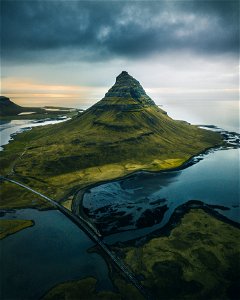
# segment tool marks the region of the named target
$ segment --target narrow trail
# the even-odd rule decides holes
[[[22,187],[28,190],[44,199],[50,203],[54,206],[67,217],[83,230],[102,250],[110,259],[115,266],[116,266],[118,270],[122,271],[126,279],[132,283],[139,291],[143,295],[145,299],[153,299],[140,283],[136,277],[128,268],[123,261],[113,254],[106,244],[102,241],[101,236],[99,232],[91,223],[79,216],[74,215],[73,213],[57,202],[53,200],[39,192],[19,182],[2,176],[0,176],[0,181],[7,181]]]

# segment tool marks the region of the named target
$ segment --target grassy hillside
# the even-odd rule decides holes
[[[103,99],[87,110],[65,123],[35,129],[18,135],[13,142],[6,146],[1,159],[1,173],[6,174],[14,167],[14,176],[42,190],[55,198],[60,198],[67,194],[74,186],[82,187],[97,182],[123,176],[140,169],[155,171],[177,167],[182,164],[192,156],[208,148],[221,143],[221,137],[216,133],[200,129],[185,122],[173,120],[150,99],[137,81],[124,71],[117,78],[116,82]],[[21,160],[17,158],[23,153]]]

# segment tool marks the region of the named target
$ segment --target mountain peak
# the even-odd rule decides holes
[[[138,104],[143,106],[150,105],[155,105],[154,101],[148,96],[143,88],[139,82],[126,71],[122,71],[116,78],[116,82],[115,83],[109,90],[105,95],[105,96],[102,100],[110,101],[112,100],[121,99],[121,100],[125,99],[125,101],[130,100],[128,99],[134,100]]]
[[[10,102],[10,99],[9,98],[4,96],[0,96],[0,102],[2,103],[6,101]]]
[[[131,78],[133,77],[129,75],[127,71],[122,71],[116,78],[116,80],[123,78],[127,78],[127,77]]]
[[[22,112],[22,107],[18,105],[11,101],[8,97],[2,96],[0,96],[0,116],[12,115],[16,115],[21,112]]]

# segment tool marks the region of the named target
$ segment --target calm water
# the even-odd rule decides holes
[[[61,119],[32,120],[18,120],[4,121],[0,121],[0,151],[4,150],[2,146],[8,144],[10,140],[12,140],[14,136],[14,134],[24,132],[22,131],[30,130],[34,127],[41,126],[49,125],[50,124],[54,124],[68,120],[67,118],[63,118]]]
[[[240,118],[239,101],[176,101],[166,101],[162,100],[164,101],[159,101],[163,109],[167,111],[169,116],[175,119],[179,119],[187,121],[193,124],[215,125],[229,131],[240,132],[240,124],[239,122]]]
[[[4,218],[31,219],[35,221],[35,225],[23,230],[0,241],[1,290],[0,299],[21,299],[25,300],[34,299],[39,299],[48,289],[61,282],[71,280],[83,278],[87,276],[95,276],[98,280],[98,288],[111,288],[112,286],[108,276],[108,269],[106,264],[102,257],[95,253],[87,253],[88,249],[94,246],[94,243],[74,224],[57,210],[47,211],[39,211],[32,209],[23,209],[5,215]]]
[[[217,210],[222,214],[232,220],[240,222],[239,193],[239,149],[230,149],[215,151],[203,156],[199,162],[187,168],[180,171],[157,173],[139,173],[128,178],[108,183],[92,188],[89,192],[85,194],[83,202],[84,206],[90,210],[89,216],[102,227],[106,233],[116,230],[121,230],[126,232],[113,234],[105,240],[108,241],[122,241],[138,237],[162,227],[167,223],[171,215],[176,208],[182,204],[190,200],[199,200],[212,205],[220,205],[228,208],[228,210]],[[162,218],[157,219],[155,225],[149,227],[147,224],[146,210],[154,212],[157,209]],[[146,223],[146,228],[139,228],[139,217],[145,225]],[[118,222],[110,217],[115,214],[118,218]]]
[[[92,189],[89,193],[85,194],[84,203],[94,214],[95,218],[108,220],[107,226],[121,228],[122,232],[109,235],[105,238],[105,242],[112,243],[119,241],[123,241],[142,236],[161,227],[168,222],[170,216],[175,208],[191,199],[200,200],[210,204],[224,205],[230,210],[217,210],[234,221],[239,221],[239,149],[226,150],[216,151],[203,157],[203,160],[188,168],[180,171],[155,174],[140,173],[127,179],[101,185]],[[35,221],[35,226],[23,230],[0,241],[1,291],[0,299],[37,299],[57,283],[69,280],[79,279],[88,276],[95,276],[98,280],[98,288],[111,288],[107,266],[102,257],[95,253],[89,253],[88,249],[95,245],[78,227],[56,210],[40,212],[32,209],[23,209],[7,213],[3,218],[15,218],[31,219]],[[197,124],[214,124],[231,131],[239,132],[238,114],[239,110],[235,103],[220,101],[216,103],[164,103],[163,107],[171,117],[188,121]],[[12,134],[22,130],[27,130],[34,126],[45,125],[28,120],[19,120],[0,124],[1,138],[1,145],[7,144]],[[136,222],[147,209],[151,211],[159,210],[161,217],[155,225],[136,229]],[[120,225],[115,222],[109,221],[109,217],[120,214],[121,218],[128,215]]]

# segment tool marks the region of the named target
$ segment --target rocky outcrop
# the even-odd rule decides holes
[[[117,76],[115,84],[113,85],[105,95],[105,96],[97,105],[99,106],[104,105],[117,105],[122,110],[126,110],[126,104],[130,110],[135,109],[141,109],[142,107],[155,105],[154,101],[148,96],[143,88],[139,82],[125,71],[124,71],[119,75]]]

